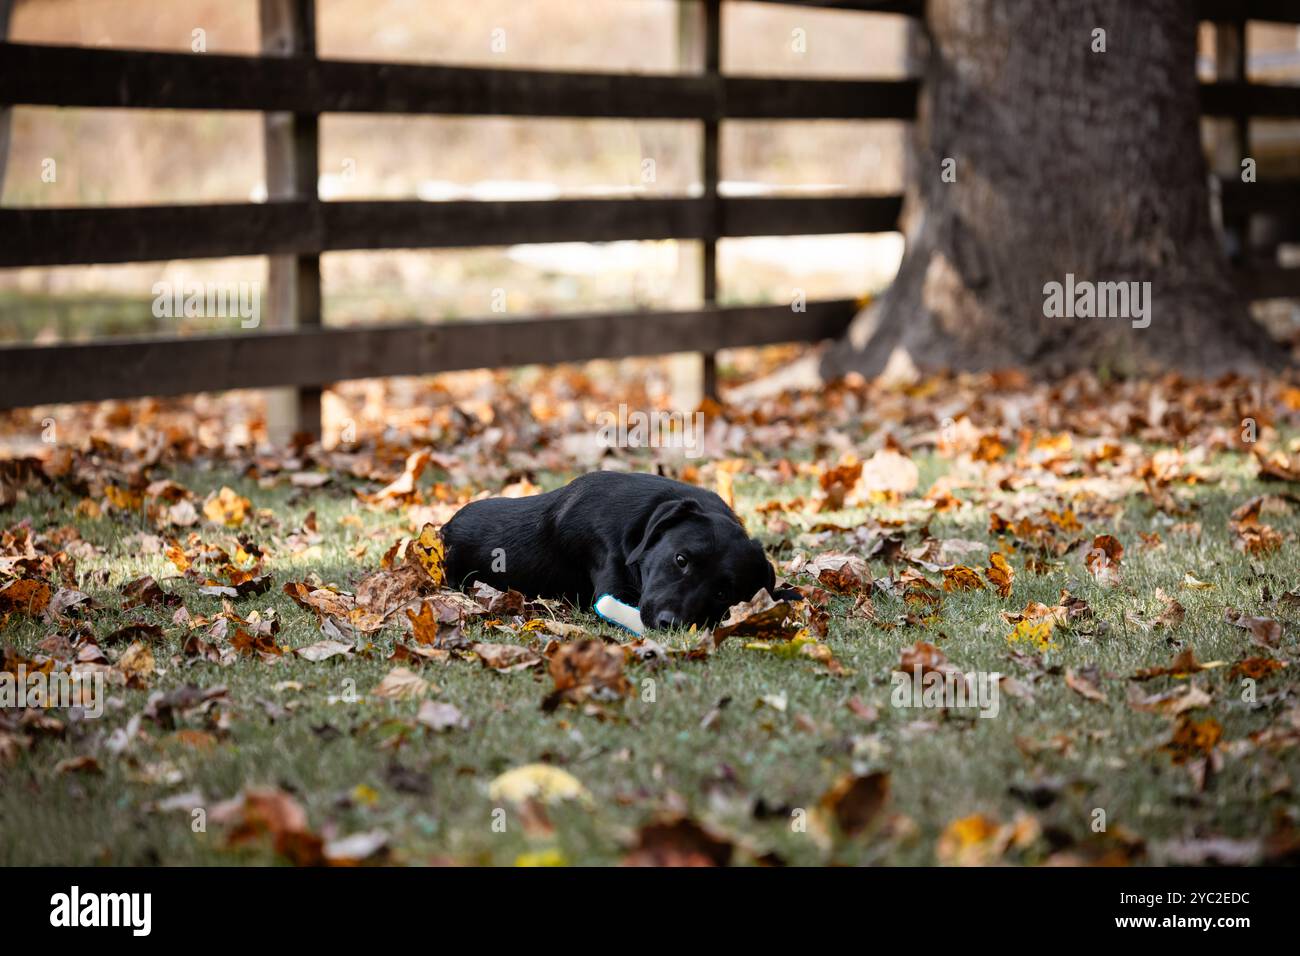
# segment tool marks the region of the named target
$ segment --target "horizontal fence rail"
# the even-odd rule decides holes
[[[235,56],[5,43],[0,44],[0,101],[17,105],[207,110],[370,113],[699,120],[725,119],[914,119],[919,86],[916,80],[813,80],[682,74],[615,74],[362,62],[296,57]]]
[[[713,224],[714,206],[702,199],[326,202],[299,201],[183,206],[0,209],[0,267],[41,266],[400,248],[448,248],[576,241],[589,242],[879,232],[895,230],[903,200],[897,195],[868,197],[721,198],[717,226]]]
[[[1220,22],[1226,22],[1242,20],[1257,20],[1290,23],[1300,23],[1300,5],[1294,0],[1197,0],[1197,10],[1199,19]]]
[[[915,17],[924,16],[924,0],[760,0],[758,1],[790,6],[801,6],[826,8],[857,12],[892,13]]]
[[[1220,194],[1225,211],[1242,214],[1278,211],[1288,211],[1294,216],[1300,216],[1300,180],[1280,180],[1244,182],[1237,178],[1221,177],[1219,181]]]
[[[1203,115],[1215,117],[1233,117],[1243,113],[1255,117],[1280,118],[1300,118],[1300,86],[1291,86],[1220,81],[1200,83],[1201,111]]]
[[[1220,21],[1243,19],[1270,20],[1280,22],[1300,22],[1300,10],[1294,0],[1196,0],[1198,16],[1203,20]],[[893,13],[920,18],[924,15],[924,0],[758,0],[788,6],[802,6],[860,12]]]
[[[805,311],[795,311],[790,305],[714,307],[690,310],[330,328],[313,328],[167,339],[135,338],[44,346],[0,347],[0,407],[127,398],[145,394],[162,396],[242,388],[325,385],[349,379],[424,374],[487,367],[574,362],[833,338],[844,331],[858,307],[854,299],[807,302]]]
[[[1275,298],[1291,298],[1300,297],[1300,268],[1291,268],[1275,266],[1261,266],[1237,270],[1236,280],[1243,293],[1250,299],[1259,300]]]

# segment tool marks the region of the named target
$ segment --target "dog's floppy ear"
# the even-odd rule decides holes
[[[651,545],[656,537],[669,527],[690,516],[699,513],[699,507],[695,501],[685,498],[662,502],[655,508],[647,522],[640,541],[627,556],[626,562],[629,566],[641,559],[647,547]]]

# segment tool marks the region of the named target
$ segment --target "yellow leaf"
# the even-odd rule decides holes
[[[251,506],[251,502],[224,485],[218,494],[205,503],[203,511],[206,518],[216,524],[222,524],[229,527],[237,527],[243,523]]]
[[[1043,618],[1038,620],[1023,620],[1016,624],[1014,631],[1006,638],[1008,642],[1013,643],[1023,642],[1032,644],[1040,651],[1057,647],[1052,641],[1055,621],[1051,618]]]
[[[143,506],[143,493],[128,489],[120,488],[115,485],[109,485],[104,489],[106,501],[113,507],[120,510],[137,510]]]
[[[557,848],[550,848],[545,850],[522,853],[516,859],[514,865],[518,867],[562,867],[568,865],[568,861],[561,850]]]
[[[946,827],[945,834],[960,848],[969,847],[988,839],[997,831],[997,824],[982,813],[954,820]]]
[[[444,561],[445,555],[444,544],[434,525],[425,523],[418,537],[412,540],[408,548],[408,556],[413,556],[415,560],[426,572],[435,586],[441,587],[445,579]]]
[[[539,800],[543,803],[553,803],[564,800],[589,800],[589,794],[581,782],[566,771],[548,764],[535,763],[515,768],[502,774],[492,781],[489,787],[490,799],[518,803],[534,799]]]

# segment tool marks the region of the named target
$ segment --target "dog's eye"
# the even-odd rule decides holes
[[[684,570],[688,565],[688,560],[685,555],[679,553],[675,555],[675,560],[678,567]]]

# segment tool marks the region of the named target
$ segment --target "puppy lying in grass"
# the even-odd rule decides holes
[[[605,593],[640,610],[641,621],[650,628],[712,624],[722,619],[733,604],[751,599],[762,588],[774,591],[775,573],[760,543],[748,536],[734,512],[715,493],[656,475],[597,472],[578,477],[562,488],[540,495],[517,499],[497,498],[474,502],[461,509],[443,529],[448,583],[463,588],[479,580],[501,590],[512,588],[530,597],[564,598],[585,609]]]

